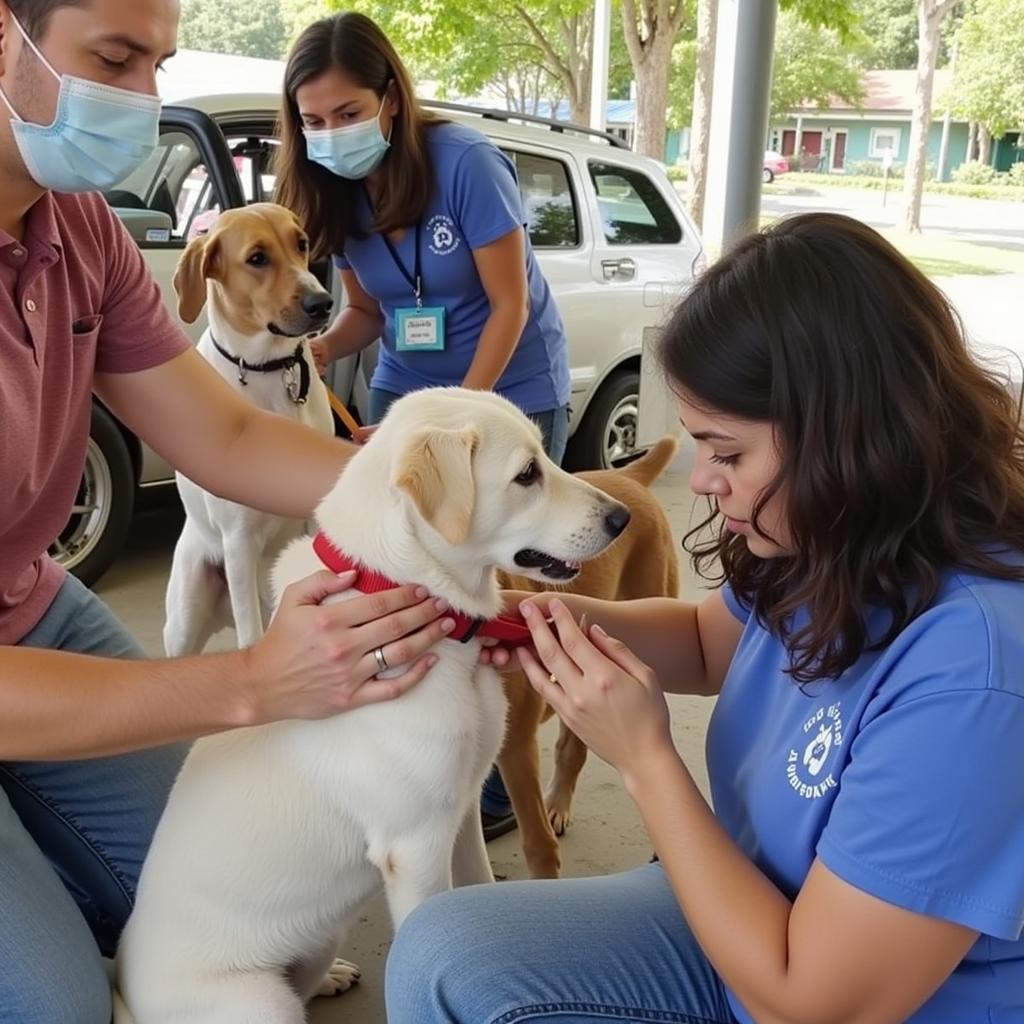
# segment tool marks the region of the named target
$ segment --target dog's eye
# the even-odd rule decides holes
[[[308,252],[309,246],[308,240],[304,238],[300,238],[298,244],[299,252],[304,254]]]
[[[514,482],[522,486],[529,486],[539,481],[541,476],[540,469],[536,461],[532,459],[527,466],[515,477]]]
[[[256,251],[248,257],[246,261],[248,265],[255,267],[264,267],[269,264],[269,260],[266,254],[261,251]]]

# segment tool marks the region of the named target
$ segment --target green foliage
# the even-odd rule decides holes
[[[961,184],[976,185],[983,185],[995,183],[997,179],[997,173],[990,165],[977,161],[970,161],[962,164],[951,173],[953,181]]]
[[[489,87],[517,92],[529,85],[531,91],[550,102],[570,98],[566,76],[588,89],[590,76],[579,74],[578,61],[592,17],[592,0],[461,0],[456,4],[440,0],[324,0],[331,10],[360,10],[379,23],[417,79],[436,81],[441,95],[472,96]],[[609,96],[627,96],[631,74],[619,19],[613,16]]]
[[[1012,165],[1007,175],[1008,182],[1011,186],[1024,188],[1024,161],[1018,161]]]
[[[1021,34],[1024,23],[1024,0],[973,0],[957,34],[959,49],[950,99],[955,114],[979,122],[987,127],[994,138],[1001,138],[1007,131],[1024,127],[1024,47],[1021,43]]]
[[[771,116],[775,117],[802,106],[825,109],[837,98],[856,105],[862,100],[861,70],[856,50],[845,41],[839,28],[817,26],[802,19],[794,7],[780,12],[777,27],[771,101]]]
[[[676,130],[691,125],[697,58],[697,49],[696,38],[681,38],[673,47],[669,83],[667,115],[667,125],[670,130]]]
[[[183,0],[178,44],[184,48],[272,59],[278,59],[283,56],[288,40],[288,29],[282,10],[281,0],[262,0],[255,4],[248,0]]]

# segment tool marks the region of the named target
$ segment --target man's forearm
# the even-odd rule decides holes
[[[357,449],[355,445],[321,433],[284,417],[253,408],[242,429],[226,451],[216,480],[196,481],[217,495],[268,513],[299,519],[307,519],[335,483],[342,469]]]
[[[172,660],[141,660],[104,658],[24,647],[3,646],[0,655],[0,761],[71,759],[106,756],[189,739],[253,722],[253,705],[247,683],[247,653],[235,652]]]

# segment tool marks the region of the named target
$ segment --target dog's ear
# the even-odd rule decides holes
[[[471,461],[479,442],[479,434],[472,427],[456,430],[427,430],[416,435],[409,441],[401,455],[394,484],[411,499],[422,518],[453,546],[462,543],[468,538],[475,501],[475,485]]]
[[[199,316],[206,302],[207,294],[206,280],[215,269],[219,256],[219,240],[215,234],[198,236],[189,243],[178,262],[173,279],[173,284],[178,300],[178,315],[185,323],[193,323]]]

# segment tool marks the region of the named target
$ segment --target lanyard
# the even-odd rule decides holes
[[[414,274],[410,273],[398,253],[396,248],[386,234],[382,234],[383,240],[395,264],[412,288],[415,296],[417,309],[422,309],[422,279],[421,256],[421,221],[417,221],[415,229],[415,253]]]

